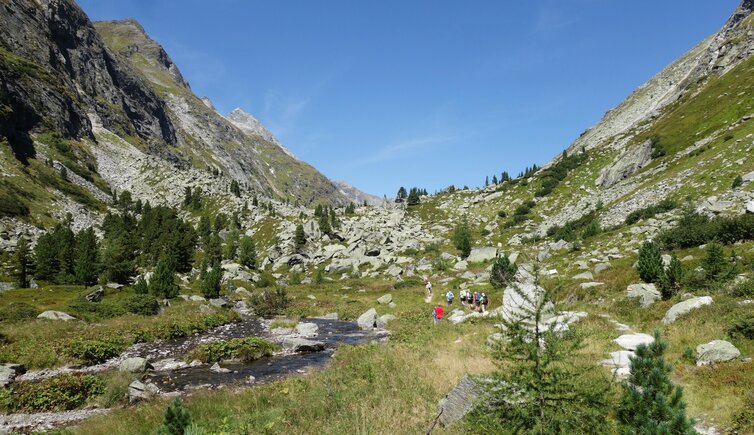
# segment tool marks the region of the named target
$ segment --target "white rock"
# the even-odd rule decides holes
[[[662,320],[663,324],[668,324],[672,323],[682,316],[690,312],[703,306],[713,304],[713,299],[709,296],[705,296],[703,297],[698,297],[692,298],[674,305],[669,309]]]
[[[636,333],[634,334],[626,334],[622,335],[613,341],[626,350],[635,351],[638,346],[642,344],[650,344],[654,342],[654,338],[650,335],[642,333]]]

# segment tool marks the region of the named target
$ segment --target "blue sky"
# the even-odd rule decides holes
[[[722,26],[739,0],[562,0],[522,1],[366,0],[311,1],[193,0],[78,0],[92,20],[135,18],[174,60],[198,96],[208,95],[222,114],[240,106],[260,119],[290,150],[332,179],[344,180],[372,194],[392,196],[400,185],[424,187],[431,192],[453,184],[479,186],[486,176],[506,170],[514,175],[531,163],[544,164],[656,72]]]

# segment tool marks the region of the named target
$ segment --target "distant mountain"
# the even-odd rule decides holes
[[[229,113],[226,117],[229,121],[246,133],[250,135],[255,135],[261,137],[269,142],[276,144],[287,154],[291,157],[295,158],[294,154],[282,145],[273,134],[252,115],[246,112],[240,108],[236,108]]]
[[[384,199],[364,192],[343,181],[334,181],[334,182],[342,194],[355,204],[360,205],[365,202],[369,205],[374,206],[383,205]]]

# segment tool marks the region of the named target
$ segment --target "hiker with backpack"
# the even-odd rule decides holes
[[[460,292],[460,300],[462,307],[466,308],[467,291],[464,289],[463,288]]]
[[[481,310],[481,296],[480,292],[476,291],[474,293],[474,305],[475,305],[474,309],[478,312],[482,311]]]
[[[427,288],[427,293],[428,297],[431,297],[432,295],[432,285],[428,278],[429,277],[424,277],[425,285],[426,290]]]
[[[449,306],[452,305],[454,297],[452,290],[449,290],[446,295],[446,297]]]
[[[481,296],[482,298],[482,304],[481,302],[482,311],[480,312],[487,312],[487,308],[489,301],[489,299],[487,295],[483,292]]]
[[[434,324],[439,324],[441,321],[443,317],[444,313],[444,309],[440,303],[438,303],[432,312],[434,320]]]

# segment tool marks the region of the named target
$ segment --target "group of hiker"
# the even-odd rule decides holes
[[[461,288],[459,296],[462,306],[465,308],[482,313],[486,312],[489,301],[488,295],[484,292],[474,291]],[[441,303],[438,303],[432,311],[432,314],[436,324],[442,320],[445,310]],[[448,307],[452,306],[455,296],[452,289],[449,289],[445,296]],[[431,298],[432,294],[432,285],[429,280],[426,278],[424,279],[428,297]]]

